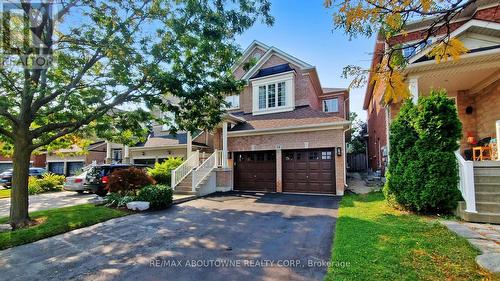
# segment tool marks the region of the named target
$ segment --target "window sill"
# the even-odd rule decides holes
[[[268,109],[254,110],[252,113],[252,115],[262,115],[267,114],[284,112],[291,111],[295,108],[291,106],[287,106],[289,107],[280,107]]]

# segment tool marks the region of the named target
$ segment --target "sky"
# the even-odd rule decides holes
[[[244,49],[254,40],[258,40],[267,45],[276,47],[316,67],[318,72],[322,87],[348,87],[351,80],[341,79],[342,68],[349,65],[356,65],[369,68],[376,38],[360,38],[349,40],[342,30],[334,30],[332,20],[332,10],[324,8],[322,0],[272,0],[271,13],[275,18],[274,26],[270,27],[259,22],[236,39],[237,43]],[[357,112],[362,120],[366,120],[366,113],[362,108],[363,100],[366,87],[352,89],[350,93],[350,101],[351,111]]]

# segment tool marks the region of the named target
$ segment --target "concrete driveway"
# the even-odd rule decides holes
[[[31,212],[41,210],[57,208],[65,207],[89,203],[91,199],[95,198],[95,194],[80,194],[73,192],[61,191],[63,192],[55,192],[29,196],[29,211]],[[10,198],[6,198],[4,199],[0,199],[0,217],[4,217],[9,216],[10,208]]]
[[[272,194],[255,194],[251,193],[208,197],[180,204],[161,212],[138,214],[111,220],[103,223],[33,243],[5,250],[0,252],[0,266],[2,279],[11,280],[205,280],[323,280],[330,257],[331,246],[337,214],[339,197]]]

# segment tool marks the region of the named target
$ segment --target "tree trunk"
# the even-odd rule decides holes
[[[12,185],[11,198],[10,219],[10,223],[13,229],[22,228],[27,226],[30,224],[30,220],[28,210],[28,182],[31,151],[29,148],[29,144],[25,140],[20,142],[15,142],[13,158],[13,172]]]

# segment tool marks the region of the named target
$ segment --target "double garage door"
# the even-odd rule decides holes
[[[309,149],[307,150],[284,150],[282,153],[282,182],[283,192],[310,193],[322,193],[335,194],[335,171],[334,154],[333,149]],[[260,151],[258,152],[252,152],[236,153],[234,161],[235,169],[235,190],[244,190],[272,192],[276,191],[276,156],[275,151]]]

